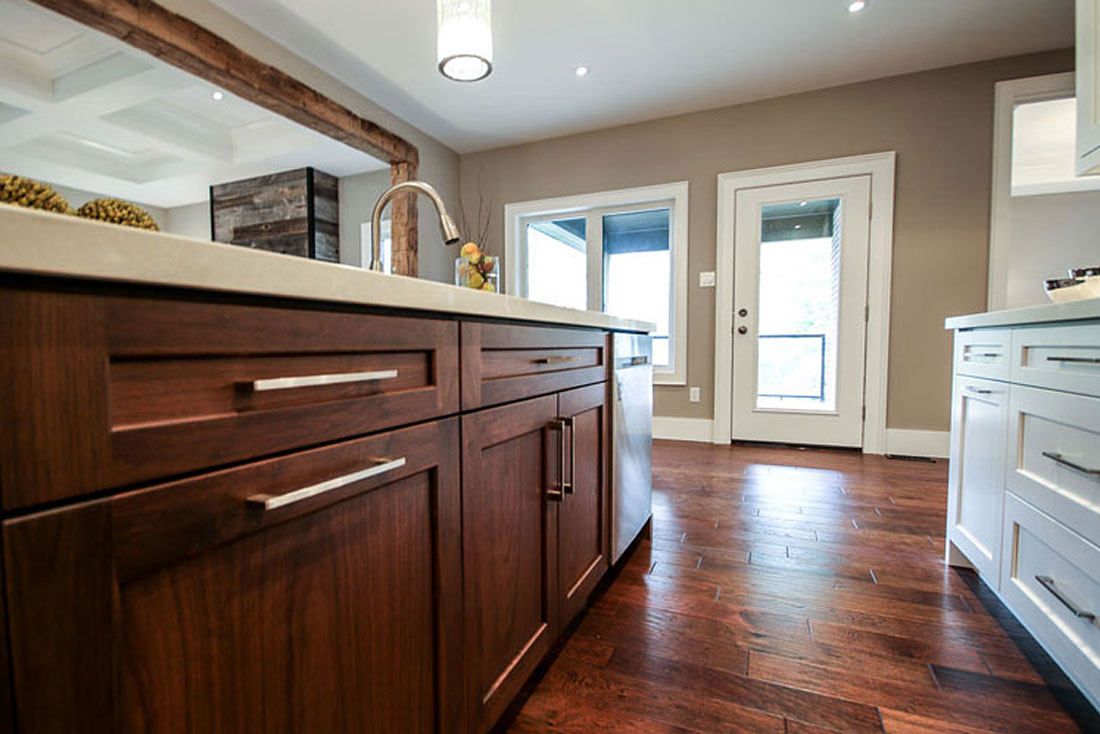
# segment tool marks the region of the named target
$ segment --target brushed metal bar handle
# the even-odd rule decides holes
[[[255,392],[271,391],[316,386],[385,380],[397,378],[399,372],[395,369],[372,371],[273,378],[265,378],[242,382],[241,385]]]
[[[579,361],[581,357],[573,355],[575,356],[555,356],[538,358],[533,361],[537,364],[558,364]]]
[[[1046,360],[1050,362],[1077,364],[1089,364],[1100,365],[1100,358],[1080,357],[1050,356],[1046,356]]]
[[[1002,391],[994,390],[990,389],[978,388],[971,386],[966,386],[966,390],[972,393],[982,395],[987,395],[998,394]]]
[[[1076,463],[1055,452],[1043,451],[1041,455],[1059,464],[1074,470],[1085,474],[1095,479],[1100,479],[1100,469],[1091,469]]]
[[[986,353],[970,353],[965,356],[969,357],[990,358],[998,358],[1004,355],[1001,353],[996,353],[988,352]]]
[[[1035,579],[1071,612],[1078,618],[1093,621],[1097,618],[1094,613],[1081,610],[1070,600],[1061,593],[1055,585],[1054,579],[1048,576],[1036,575]]]
[[[267,511],[277,509],[348,485],[353,483],[398,469],[406,465],[406,457],[395,459],[379,459],[376,464],[365,469],[344,475],[286,493],[277,495],[259,494],[251,496],[246,499],[246,505]]]
[[[560,450],[559,479],[558,485],[547,490],[547,495],[549,499],[559,502],[562,502],[567,493],[572,494],[572,487],[566,481],[566,450],[565,433],[567,425],[566,421],[561,418],[556,418],[551,420],[549,426],[551,430],[559,431],[560,435],[559,450]]]
[[[562,486],[564,493],[570,495],[574,494],[575,489],[576,471],[576,450],[575,417],[565,417],[560,419],[566,428],[568,428],[570,435],[569,447],[570,449],[569,474],[569,482],[563,482]],[[564,429],[563,431],[563,449],[564,447]],[[564,466],[564,452],[563,454],[563,468]]]

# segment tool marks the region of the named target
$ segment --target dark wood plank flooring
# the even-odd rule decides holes
[[[610,734],[883,734],[1070,734],[1082,731],[1066,713],[1030,663],[982,605],[960,574],[942,563],[947,464],[887,460],[851,452],[656,442],[654,450],[654,515],[652,539],[642,541],[616,579],[591,608],[507,729],[511,733]]]

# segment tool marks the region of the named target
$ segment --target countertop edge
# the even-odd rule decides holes
[[[568,309],[501,294],[482,292],[427,280],[372,272],[355,266],[336,264],[162,233],[156,233],[0,204],[0,271],[34,275],[170,287],[436,313],[631,332],[653,332],[654,323],[619,318],[597,312]]]
[[[1018,326],[1033,324],[1100,319],[1100,299],[1090,299],[1066,303],[1049,304],[1013,309],[956,316],[945,319],[945,329],[950,330],[997,327]]]

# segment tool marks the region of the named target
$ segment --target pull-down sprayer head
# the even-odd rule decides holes
[[[406,181],[395,185],[386,190],[378,199],[373,210],[371,227],[372,237],[372,260],[369,268],[377,272],[384,272],[381,256],[381,218],[386,205],[392,199],[394,195],[404,190],[412,190],[426,195],[432,202],[438,215],[441,234],[445,244],[452,245],[460,242],[461,236],[455,223],[447,212],[441,197],[431,185],[420,181]]]

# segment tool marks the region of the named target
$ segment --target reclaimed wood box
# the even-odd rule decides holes
[[[338,178],[309,167],[210,186],[211,227],[215,241],[334,262],[339,262],[338,191]]]

